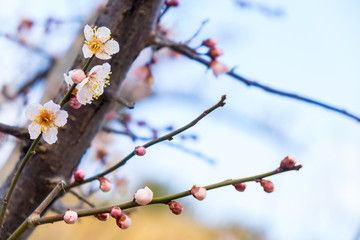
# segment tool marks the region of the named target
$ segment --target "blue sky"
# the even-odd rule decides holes
[[[193,216],[206,223],[216,225],[236,223],[262,230],[268,239],[354,239],[360,228],[360,194],[359,187],[360,125],[356,121],[333,112],[311,105],[271,94],[245,85],[226,76],[215,77],[201,65],[185,58],[161,59],[153,69],[155,80],[154,89],[155,95],[149,99],[138,102],[132,112],[135,119],[145,119],[152,125],[161,127],[170,124],[179,127],[192,120],[205,109],[217,102],[222,93],[228,95],[227,105],[206,118],[190,131],[198,136],[198,140],[180,143],[216,159],[216,163],[211,165],[195,157],[163,145],[157,145],[148,150],[146,158],[131,161],[117,173],[126,177],[134,190],[140,187],[142,181],[152,179],[168,185],[176,192],[186,190],[194,184],[205,185],[226,179],[250,176],[275,169],[286,154],[294,154],[304,167],[301,171],[278,175],[271,178],[275,185],[275,193],[265,194],[257,183],[249,183],[245,193],[238,193],[230,187],[209,192],[207,199],[199,203],[190,198],[184,200]],[[225,54],[218,59],[231,68],[237,66],[236,73],[279,89],[300,94],[350,111],[360,116],[360,99],[358,95],[360,88],[360,43],[359,17],[360,3],[354,0],[336,1],[317,0],[291,1],[276,0],[254,2],[276,8],[281,7],[285,14],[279,17],[269,17],[258,11],[240,8],[232,1],[182,0],[179,8],[170,10],[163,20],[165,26],[173,29],[176,40],[185,41],[198,29],[204,19],[210,19],[199,35],[191,44],[195,47],[208,37],[216,37]],[[14,32],[19,19],[23,17],[45,19],[49,16],[64,17],[78,15],[84,16],[97,5],[95,1],[79,1],[76,8],[66,0],[57,2],[58,6],[37,1],[8,1],[0,14],[2,23],[0,32]],[[12,61],[2,58],[1,64],[12,71],[4,72],[1,84],[23,79],[27,76],[19,73],[25,57],[15,59],[14,50],[26,57],[24,50],[20,50],[4,39],[0,39],[7,47],[6,53]],[[49,51],[59,56],[73,36],[81,27],[79,23],[71,23],[59,28],[61,34],[55,35],[53,41],[65,42],[62,49],[54,49],[54,44],[48,44]],[[22,124],[25,120],[17,117],[21,112],[18,103],[1,105],[0,122]],[[135,145],[131,141],[119,138],[123,147],[122,154],[126,154]],[[38,101],[42,89],[39,85],[30,101]],[[46,60],[34,56],[32,69]],[[34,45],[42,39],[40,31],[33,36]],[[117,141],[112,146],[114,154],[119,150]],[[4,148],[12,148],[8,143]]]

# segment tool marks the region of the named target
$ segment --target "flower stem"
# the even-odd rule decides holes
[[[4,218],[8,203],[9,202],[14,189],[17,182],[19,178],[21,173],[29,159],[35,154],[35,149],[39,142],[42,136],[42,132],[33,142],[27,152],[14,176],[11,183],[7,193],[4,199],[3,198],[3,203],[0,214],[0,229],[2,229]]]

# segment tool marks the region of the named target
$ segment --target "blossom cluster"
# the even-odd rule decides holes
[[[82,69],[75,69],[64,74],[64,79],[70,89],[74,85],[76,86],[68,100],[71,107],[77,109],[81,107],[81,105],[91,104],[93,100],[97,100],[99,96],[103,94],[105,87],[110,84],[109,80],[111,72],[111,67],[109,63],[103,63],[105,64],[95,66],[88,72],[86,72]],[[38,104],[30,104],[27,108],[25,112],[26,117],[32,121],[28,128],[31,139],[37,139],[41,133],[45,142],[52,144],[56,142],[57,140],[58,127],[64,126],[67,122],[68,113],[64,110],[60,110],[62,106],[58,105],[51,100],[44,105]],[[119,52],[119,43],[111,38],[111,31],[106,27],[92,28],[87,24],[84,29],[85,42],[82,48],[82,51],[85,58],[90,58],[89,62],[95,57],[104,60],[110,59],[113,54]]]

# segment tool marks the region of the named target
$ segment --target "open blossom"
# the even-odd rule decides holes
[[[106,63],[102,64],[104,65],[99,65],[95,66],[91,69],[87,78],[83,80],[80,84],[77,85],[78,92],[77,93],[77,98],[80,103],[84,105],[91,102],[93,99],[97,99],[104,91],[104,87],[105,87],[110,84],[108,78],[109,80],[109,76],[111,68],[110,64]]]
[[[111,66],[107,63],[103,63],[105,64],[95,66],[91,69],[86,78],[81,81],[76,87],[76,88],[73,92],[74,95],[76,95],[77,101],[83,105],[91,103],[93,99],[97,99],[104,91],[105,86],[110,84],[109,82]],[[71,76],[74,70],[68,72],[68,74],[64,74],[64,79],[66,83],[70,86],[74,83]]]
[[[57,141],[57,128],[65,125],[67,121],[68,114],[65,110],[60,110],[60,105],[56,104],[51,100],[44,105],[38,104],[32,104],[27,107],[25,111],[26,117],[32,121],[28,128],[31,139],[35,139],[39,136],[42,131],[43,134],[43,138],[47,143],[52,144]]]
[[[113,54],[119,52],[119,45],[117,41],[110,39],[111,33],[110,29],[106,27],[101,27],[97,29],[96,28],[92,28],[87,24],[84,28],[85,42],[82,49],[85,58],[91,58],[94,54],[98,58],[104,60],[110,59]]]

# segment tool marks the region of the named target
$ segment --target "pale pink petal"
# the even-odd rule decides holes
[[[44,108],[43,107],[41,104],[31,104],[26,108],[25,113],[26,117],[31,120],[32,120],[38,115],[40,110]]]
[[[94,32],[92,28],[88,25],[87,24],[84,28],[84,34],[86,41],[88,41],[94,37]]]
[[[51,100],[49,101],[45,104],[44,103],[44,107],[45,107],[49,110],[54,112],[55,113],[59,111],[61,107],[59,106],[61,105],[56,104]]]
[[[38,124],[32,123],[28,126],[28,130],[30,135],[30,139],[36,139],[39,135],[41,131],[41,126]]]
[[[90,49],[87,44],[84,44],[82,48],[82,53],[83,51],[84,58],[89,58],[93,56],[93,53]]]
[[[96,52],[96,57],[100,59],[105,60],[111,59],[111,56],[109,55],[105,52],[98,52],[97,54]]]
[[[59,110],[56,114],[55,125],[58,126],[64,126],[67,122],[68,113],[67,112],[63,110]]]
[[[95,66],[90,70],[89,75],[93,75],[91,74],[96,73],[101,69],[101,65],[97,65]]]
[[[119,52],[120,48],[118,42],[114,40],[110,40],[106,42],[104,46],[104,50],[107,54],[112,55],[118,52]]]
[[[47,129],[43,134],[43,138],[48,144],[52,144],[56,142],[57,140],[57,128],[55,127],[51,127],[53,128],[47,128]]]
[[[105,27],[101,27],[97,29],[96,34],[95,34],[97,39],[101,41],[103,43],[104,43],[111,38],[110,37],[111,32],[109,28]]]
[[[221,74],[226,73],[230,71],[228,67],[226,65],[215,60],[213,60],[212,62],[211,60],[210,67],[213,71],[214,75],[217,77]]]
[[[79,84],[78,84],[76,88],[78,89],[79,92],[84,86],[84,85],[88,83],[89,79],[90,78],[86,78]],[[90,74],[91,76],[91,72],[90,70]]]
[[[74,83],[71,78],[71,73],[72,75],[73,70],[72,70],[67,73],[69,74],[64,73],[64,78],[65,82],[69,85],[72,85]]]

